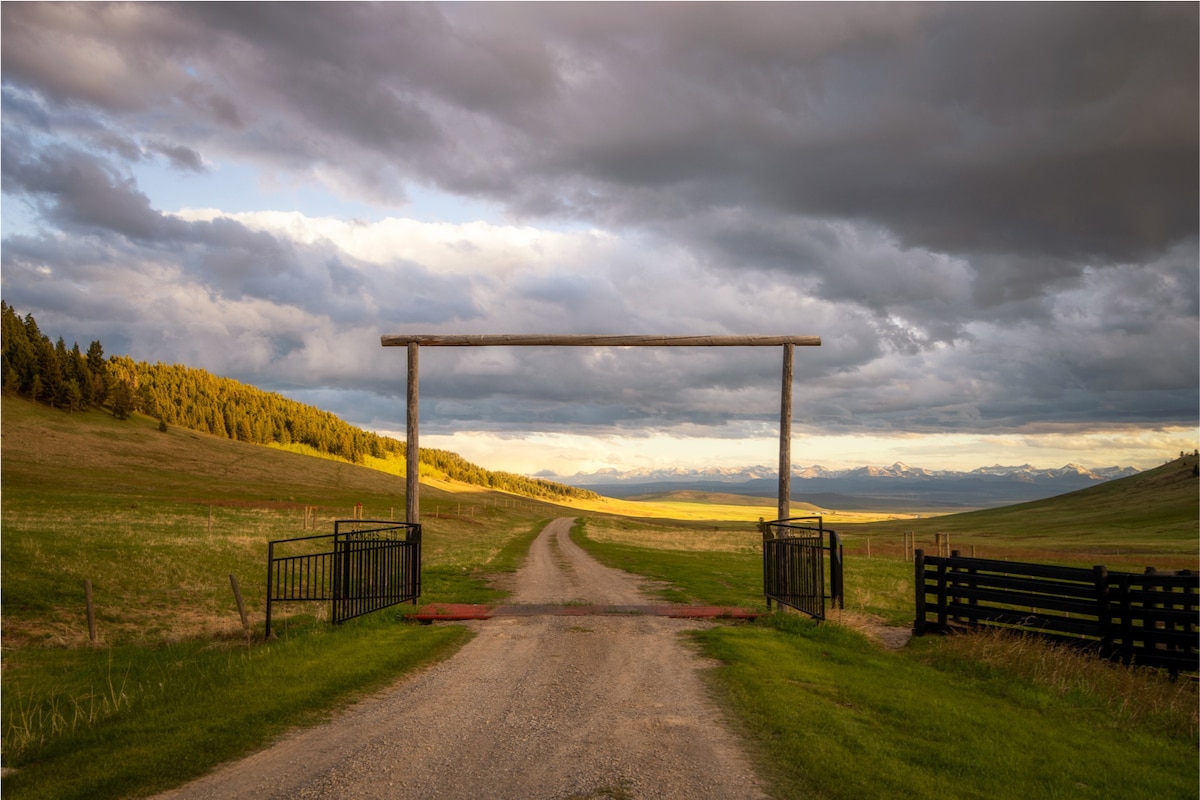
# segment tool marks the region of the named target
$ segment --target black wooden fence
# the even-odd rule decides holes
[[[334,522],[334,533],[273,541],[269,543],[267,580],[266,637],[270,638],[273,602],[331,601],[331,621],[337,623],[402,602],[415,601],[420,594],[421,528],[419,524],[361,520],[340,520]]]
[[[827,597],[840,608],[843,604],[842,546],[837,532],[824,528],[822,517],[814,516],[760,523],[763,534],[763,566],[764,592],[769,608],[773,601],[793,608],[820,620],[825,619],[825,601]],[[829,591],[827,596],[825,556],[829,552],[828,567]]]
[[[915,551],[916,611],[913,634],[951,631],[957,626],[996,626],[1034,634],[1089,649],[1128,664],[1166,668],[1172,673],[1200,671],[1200,652],[1197,631],[1197,601],[1200,590],[1200,574],[1189,571],[1165,573],[1148,570],[1145,574],[1112,572],[1101,566],[1085,569],[962,557],[955,551],[948,557],[927,556],[920,550]]]

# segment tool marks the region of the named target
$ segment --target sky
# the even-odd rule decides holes
[[[2,298],[51,336],[152,362],[185,363],[317,406],[361,427],[404,438],[406,351],[380,347],[381,335],[447,333],[504,334],[816,335],[822,346],[795,349],[792,463],[838,467],[895,463],[951,470],[1003,464],[1152,467],[1200,444],[1200,32],[1197,4],[1074,4],[509,4],[5,3],[0,7]],[[566,475],[603,469],[734,467],[777,463],[781,364],[780,348],[423,348],[420,378],[421,445],[453,450],[490,469]]]

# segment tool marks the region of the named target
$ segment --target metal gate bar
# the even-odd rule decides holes
[[[333,534],[269,541],[267,582],[266,637],[271,635],[273,602],[331,601],[331,620],[336,624],[358,616],[419,597],[421,588],[420,571],[421,526],[417,524],[358,520],[335,520]],[[277,555],[279,548],[322,546],[332,545],[332,551]]]
[[[827,597],[841,608],[843,601],[842,549],[837,532],[823,527],[823,518],[817,516],[788,519],[762,523],[763,537],[763,569],[764,591],[769,608],[773,601],[793,608],[820,620],[825,619],[825,601]],[[828,573],[830,592],[826,594],[826,578],[825,553],[827,549],[830,554]],[[825,534],[829,535],[828,545],[825,544]]]

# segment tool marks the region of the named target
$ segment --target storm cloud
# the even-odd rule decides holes
[[[2,18],[4,299],[48,329],[150,360],[180,361],[320,402],[355,423],[387,427],[404,395],[398,353],[379,349],[379,335],[405,332],[794,333],[821,335],[823,347],[798,353],[797,425],[832,434],[1194,428],[1200,409],[1197,177],[1200,173],[1200,15],[1195,4],[470,4],[6,4]],[[441,352],[422,365],[425,424],[442,431],[752,430],[777,415],[778,357],[764,352]],[[223,198],[213,189],[231,169],[256,174],[264,195]],[[422,205],[429,195],[487,213],[477,219],[439,219]],[[301,189],[371,213],[364,216],[301,209]]]

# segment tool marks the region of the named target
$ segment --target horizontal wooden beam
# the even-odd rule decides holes
[[[515,346],[566,346],[629,347],[644,346],[667,347],[676,346],[713,347],[776,346],[790,344],[798,346],[820,346],[820,336],[704,336],[611,335],[541,335],[519,334],[473,335],[401,334],[381,336],[383,347],[416,345],[428,347]]]

